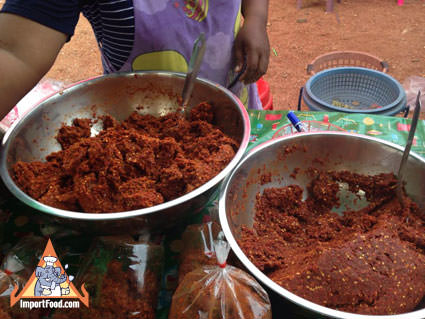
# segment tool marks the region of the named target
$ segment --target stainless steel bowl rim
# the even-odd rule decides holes
[[[238,258],[258,280],[276,293],[301,306],[307,308],[323,315],[330,316],[335,318],[354,319],[380,319],[384,318],[393,319],[421,319],[425,318],[425,309],[415,311],[403,314],[378,316],[372,315],[364,315],[345,312],[336,310],[323,306],[317,304],[296,295],[285,289],[273,281],[256,267],[243,252],[234,238],[227,220],[226,211],[226,195],[229,184],[233,176],[237,171],[250,157],[283,140],[289,140],[296,139],[300,136],[311,135],[337,135],[356,136],[363,139],[370,140],[387,145],[403,152],[404,148],[396,144],[380,139],[360,134],[353,133],[333,132],[328,132],[297,133],[292,135],[280,137],[267,141],[250,150],[243,158],[231,173],[226,178],[221,185],[219,199],[219,217],[221,225],[227,241],[229,242],[231,248]],[[409,155],[425,163],[425,159],[416,153],[412,151]]]
[[[82,86],[88,86],[107,77],[140,77],[151,74],[173,77],[185,77],[184,73],[171,72],[143,71],[144,72],[119,73],[115,73],[92,78],[75,83],[58,92],[47,97],[29,112],[21,119],[13,124],[7,131],[3,138],[0,153],[0,174],[6,186],[12,193],[16,197],[26,204],[38,210],[58,217],[85,220],[116,220],[151,214],[164,209],[178,205],[196,197],[208,190],[223,180],[225,176],[229,174],[243,156],[249,142],[250,130],[250,125],[249,116],[243,104],[233,93],[217,83],[201,78],[197,78],[198,81],[219,89],[238,105],[244,122],[244,134],[239,148],[234,157],[229,163],[221,172],[206,183],[194,190],[182,196],[170,201],[151,207],[136,210],[121,212],[96,214],[92,213],[77,212],[59,209],[44,204],[32,198],[25,193],[15,184],[6,167],[7,154],[7,150],[9,146],[9,137],[17,131],[21,126],[25,125],[25,119],[30,118],[33,112],[51,99],[58,99],[63,94],[68,91],[76,90]]]

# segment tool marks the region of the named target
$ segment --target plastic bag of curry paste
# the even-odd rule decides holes
[[[2,261],[1,270],[8,274],[14,274],[28,280],[35,269],[43,253],[47,243],[47,241],[45,238],[37,236],[25,236],[20,241],[7,252]]]
[[[42,319],[47,318],[49,311],[48,309],[26,309],[20,308],[19,303],[11,307],[10,302],[10,296],[16,284],[19,287],[17,294],[20,292],[26,283],[27,278],[23,278],[18,275],[14,274],[9,274],[5,272],[0,270],[0,319]]]
[[[83,305],[77,310],[64,311],[61,309],[54,312],[53,319],[63,319],[67,318],[80,319],[154,319],[155,315],[162,271],[163,257],[163,249],[161,245],[139,240],[135,241],[131,236],[113,236],[111,237],[100,237],[95,239],[87,253],[87,257],[77,276],[74,280],[74,285],[79,287],[84,283],[89,295],[90,304],[88,308]]]
[[[220,225],[215,222],[206,222],[208,223],[191,225],[187,226],[182,235],[182,239],[183,247],[180,254],[179,261],[179,270],[178,281],[181,282],[186,274],[196,269],[205,265],[214,265],[217,263],[213,245],[213,239],[217,237],[221,229]]]
[[[230,248],[227,242],[220,240],[215,240],[214,244],[217,260],[217,264],[213,266],[208,265],[197,269],[187,274],[179,285],[172,299],[172,303],[169,315],[169,319],[220,319],[224,318],[229,319],[265,319],[271,318],[271,305],[267,294],[254,278],[238,268],[232,266],[226,265],[226,261]]]

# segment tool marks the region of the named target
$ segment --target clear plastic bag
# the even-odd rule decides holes
[[[214,265],[217,263],[213,246],[213,239],[217,237],[221,230],[221,228],[219,224],[215,222],[206,222],[208,223],[191,225],[187,226],[182,236],[183,248],[180,254],[179,263],[179,274],[178,281],[181,282],[186,274],[204,265]]]
[[[8,274],[15,274],[20,276],[27,280],[31,275],[38,263],[41,257],[46,246],[47,240],[44,238],[36,236],[28,236],[23,238],[7,252],[2,261],[1,270]]]
[[[169,319],[251,319],[267,319],[271,318],[271,305],[267,294],[254,278],[238,268],[232,266],[226,265],[226,261],[230,248],[227,242],[220,240],[215,240],[214,246],[218,264],[214,266],[205,266],[188,273],[178,287],[172,298],[172,303],[169,315]]]
[[[64,311],[63,309],[54,313],[53,319],[71,318],[76,319],[154,319],[155,315],[162,271],[163,257],[163,246],[142,240],[135,241],[131,236],[112,236],[110,237],[100,237],[95,240],[87,253],[87,257],[77,276],[74,281],[78,287],[84,283],[89,295],[90,303],[88,308],[82,307],[77,310]]]
[[[27,280],[16,274],[9,274],[5,272],[0,270],[0,319],[38,319],[47,318],[48,310],[44,309],[21,309],[18,305],[10,306],[10,296],[16,284],[18,286],[20,291],[24,286]]]

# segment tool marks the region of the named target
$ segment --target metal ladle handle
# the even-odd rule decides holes
[[[414,137],[419,117],[421,105],[420,97],[421,93],[419,90],[417,97],[414,111],[410,128],[409,133],[404,151],[402,157],[399,168],[397,176],[398,180],[397,185],[396,194],[401,205],[404,206],[403,195],[403,185],[405,169],[406,163],[410,152]]]
[[[205,34],[201,32],[201,35],[195,40],[192,51],[188,69],[182,93],[182,110],[184,113],[186,108],[192,92],[195,80],[199,72],[201,64],[205,51],[206,47]]]

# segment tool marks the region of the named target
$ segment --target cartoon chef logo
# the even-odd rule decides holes
[[[20,293],[16,295],[19,289],[18,285],[15,284],[14,290],[11,294],[11,299],[10,304],[12,306],[21,299],[32,298],[74,298],[79,300],[88,307],[88,300],[89,296],[83,283],[81,287],[82,294],[76,289],[72,282],[74,276],[68,276],[65,271],[67,265],[63,268],[49,239],[46,247],[38,265],[28,281],[25,285]]]
[[[44,267],[37,266],[35,273],[35,276],[37,279],[34,290],[34,296],[56,296],[69,295],[69,286],[62,289],[61,285],[67,281],[67,274],[63,273],[61,267],[55,267],[54,263],[57,261],[57,258],[52,256],[47,256],[42,259],[46,262]]]

